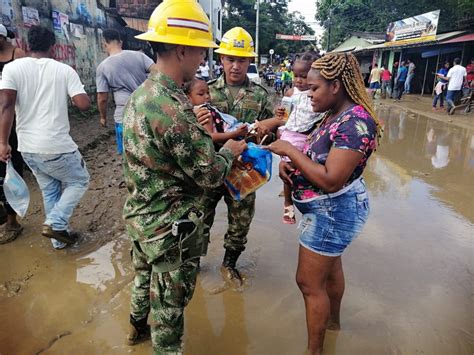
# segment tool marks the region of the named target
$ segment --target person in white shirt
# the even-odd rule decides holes
[[[459,95],[461,94],[463,85],[466,81],[467,73],[466,68],[460,65],[460,58],[454,58],[454,66],[450,69],[445,77],[439,74],[436,74],[442,79],[448,81],[448,85],[446,97],[447,106],[447,110],[448,114],[452,114],[454,111],[455,105],[454,103]]]
[[[69,134],[68,96],[77,108],[83,111],[90,109],[90,100],[75,70],[69,66],[51,58],[52,48],[55,43],[54,33],[49,29],[39,26],[32,26],[28,33],[28,42],[30,49],[30,57],[18,59],[6,65],[3,71],[3,79],[0,84],[0,160],[6,162],[11,158],[11,148],[8,143],[15,112],[16,112],[16,130],[18,138],[18,150],[35,176],[42,193],[46,217],[42,231],[43,236],[50,238],[55,249],[61,249],[77,241],[77,234],[70,233],[69,221],[74,209],[88,188],[89,174],[76,144]]]
[[[199,69],[201,78],[207,82],[210,78],[210,70],[209,66],[207,62],[203,62],[202,64],[201,62]]]

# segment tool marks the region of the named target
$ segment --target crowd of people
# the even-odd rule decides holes
[[[227,206],[228,228],[224,238],[224,253],[221,269],[223,279],[239,288],[244,281],[238,267],[239,258],[246,248],[247,238],[255,212],[256,192],[240,200],[233,199],[223,181],[238,164],[238,158],[246,149],[251,132],[268,138],[262,148],[280,156],[279,173],[284,185],[283,223],[296,223],[295,207],[302,213],[296,280],[305,301],[309,354],[321,354],[326,330],[338,330],[340,326],[340,308],[344,290],[342,254],[360,232],[368,218],[370,207],[363,174],[367,161],[376,148],[381,129],[363,81],[358,62],[352,54],[326,54],[323,58],[310,51],[296,59],[290,69],[294,73],[282,93],[291,103],[290,109],[274,105],[266,88],[249,80],[246,71],[256,55],[251,35],[242,27],[235,27],[225,33],[219,46],[213,40],[209,20],[200,5],[192,0],[164,0],[153,13],[148,31],[136,37],[149,42],[157,58],[155,63],[141,53],[123,50],[119,34],[113,30],[104,31],[104,47],[109,56],[97,68],[97,94],[101,125],[106,127],[108,94],[112,91],[116,107],[114,117],[118,152],[122,155],[127,197],[122,214],[131,243],[133,276],[128,344],[133,345],[150,336],[155,354],[181,353],[183,349],[184,310],[193,295],[201,257],[206,254],[218,202],[223,199]],[[61,249],[78,242],[79,235],[71,230],[69,222],[75,208],[88,187],[89,176],[85,162],[69,133],[68,97],[79,110],[88,110],[91,104],[78,75],[71,67],[52,59],[53,31],[34,25],[28,32],[29,57],[18,58],[22,53],[2,43],[4,33],[0,27],[0,59],[5,59],[0,87],[0,161],[7,162],[19,153],[35,177],[43,195],[45,218],[41,234],[50,239],[54,249]],[[216,47],[223,73],[216,79],[208,81],[208,68],[202,65],[208,49]],[[218,113],[230,115],[239,125],[233,131]],[[12,141],[16,132],[18,139],[18,149]],[[289,72],[286,63],[282,72]]]
[[[444,111],[449,114],[453,114],[456,107],[456,104],[463,95],[466,96],[472,95],[472,90],[474,83],[474,57],[466,68],[462,66],[460,58],[454,58],[452,64],[448,61],[444,62],[441,68],[434,74],[435,78],[434,97],[432,106],[434,111]],[[375,63],[368,76],[369,92],[373,99],[380,88],[380,96],[383,100],[388,97],[394,99],[394,101],[400,101],[403,95],[411,93],[411,84],[415,73],[416,65],[409,59],[403,61],[394,63],[391,71],[386,64],[380,68]],[[445,100],[447,104],[445,108],[444,104]]]

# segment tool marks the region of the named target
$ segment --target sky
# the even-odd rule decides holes
[[[288,8],[290,12],[298,11],[304,16],[306,21],[314,30],[317,35],[322,35],[323,31],[322,27],[315,23],[314,17],[316,12],[316,0],[290,0],[288,3]]]

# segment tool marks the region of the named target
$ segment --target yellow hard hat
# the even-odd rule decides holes
[[[222,39],[218,50],[214,52],[224,55],[234,56],[241,57],[256,57],[257,55],[254,50],[254,43],[252,38],[250,34],[244,29],[240,27],[234,27],[225,33]]]
[[[135,36],[138,39],[154,42],[158,42],[198,47],[213,48],[219,47],[213,40],[210,22],[205,12],[196,0],[165,0],[153,11],[148,24],[148,32]]]

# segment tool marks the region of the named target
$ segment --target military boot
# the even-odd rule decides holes
[[[231,282],[235,286],[240,288],[243,284],[243,279],[240,273],[236,268],[236,263],[241,253],[240,251],[226,250],[221,268],[221,273],[225,280]]]
[[[138,321],[133,318],[133,316],[130,316],[130,323],[129,332],[127,336],[127,341],[128,345],[134,345],[138,343],[148,339],[150,335],[150,328],[147,322],[147,317]]]

